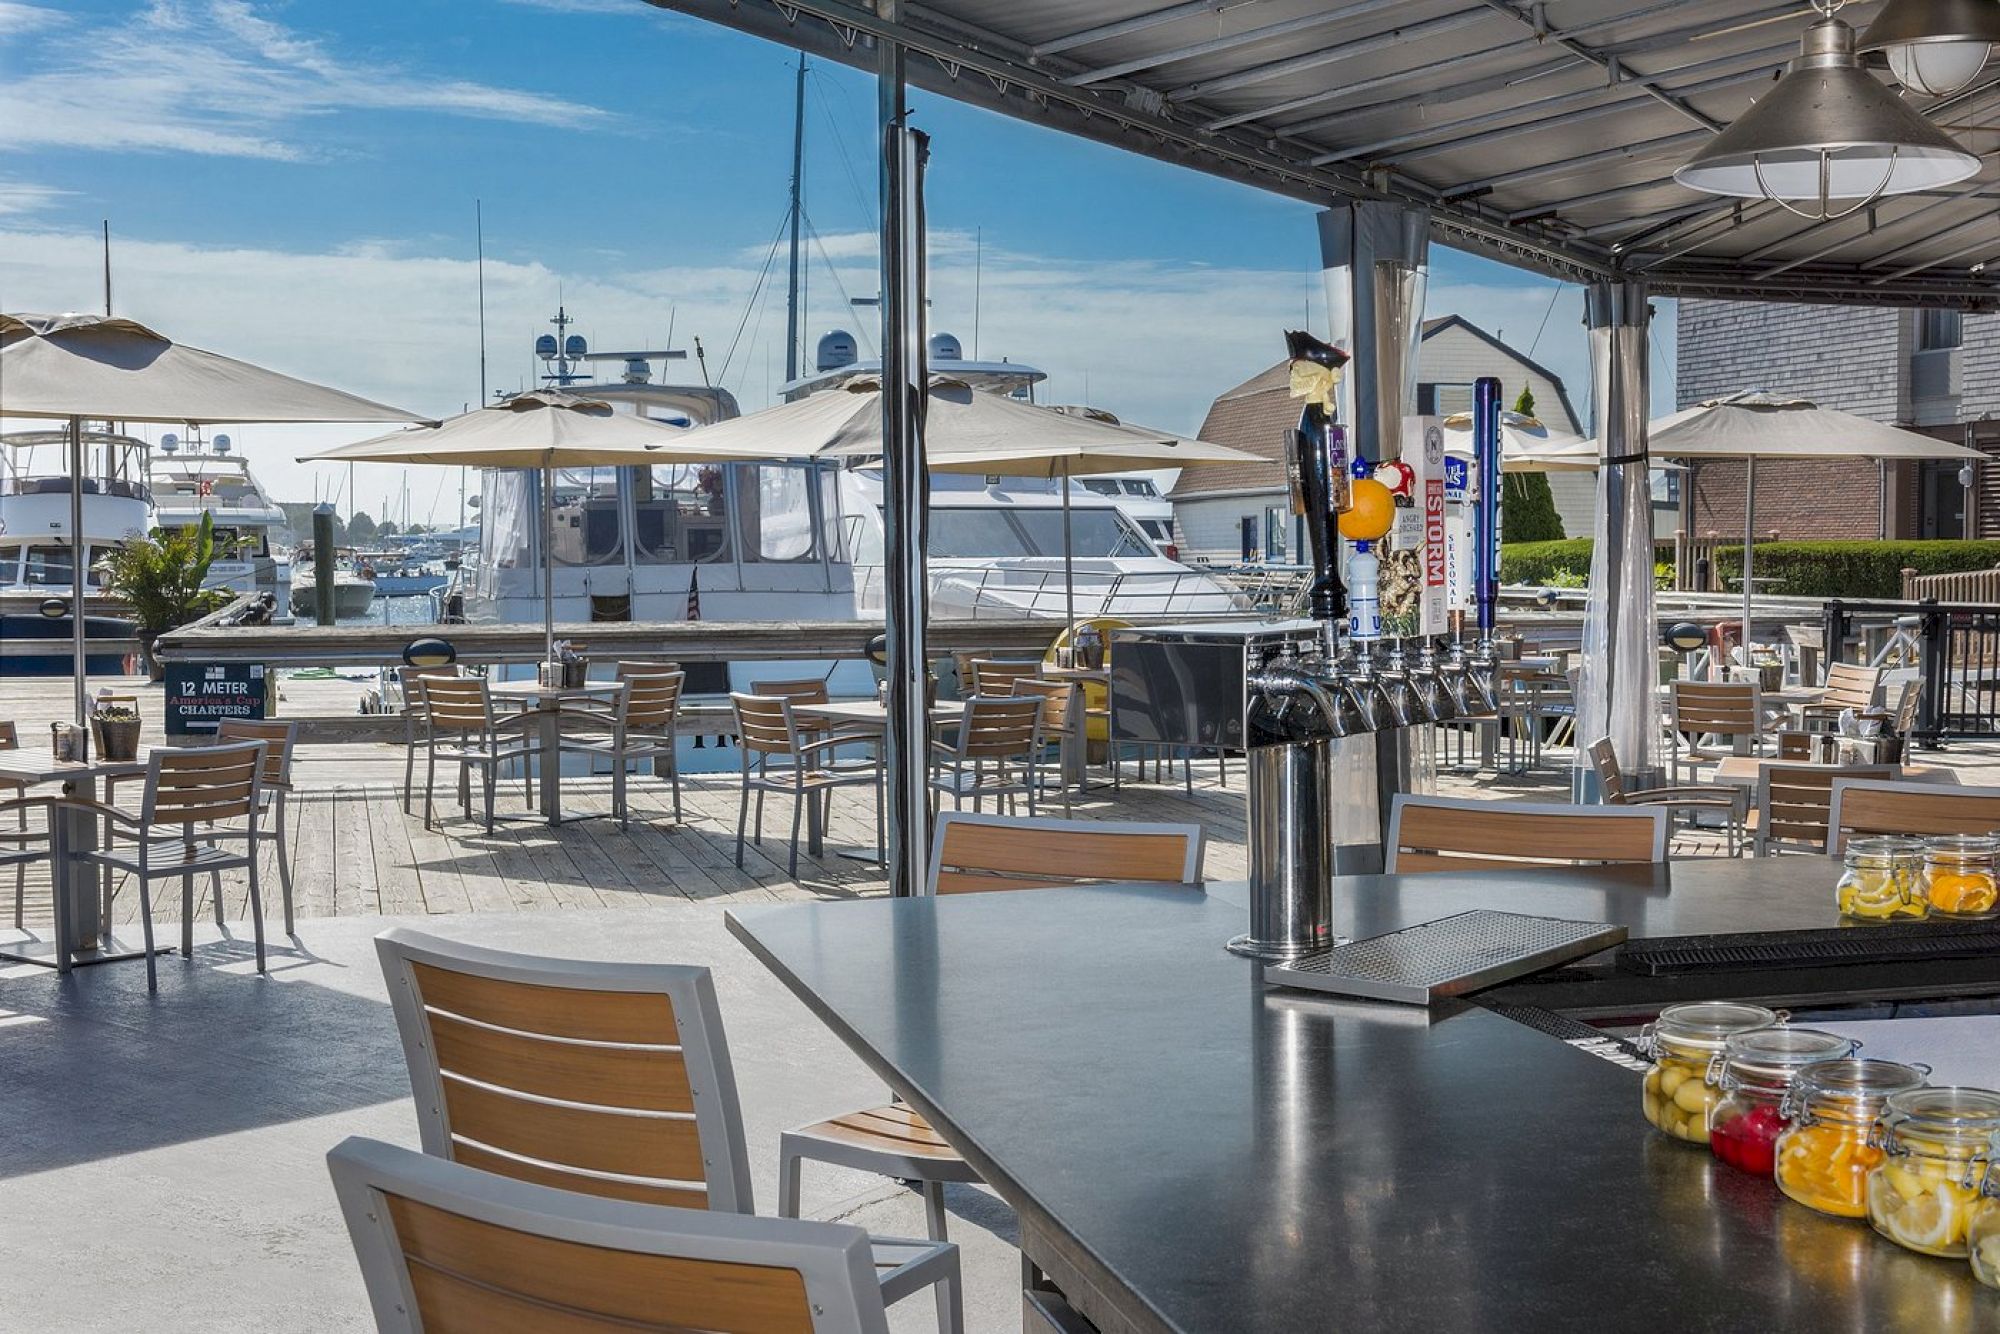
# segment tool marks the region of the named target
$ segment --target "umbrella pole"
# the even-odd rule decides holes
[[[1746,458],[1745,505],[1745,540],[1742,567],[1742,640],[1747,666],[1750,660],[1751,625],[1753,592],[1752,580],[1754,537],[1754,497],[1755,457]],[[1722,676],[1727,679],[1726,669]]]
[[[86,749],[79,759],[88,758],[87,624],[85,603],[87,546],[83,525],[83,479],[84,457],[81,416],[71,416],[69,420],[70,468],[70,539],[72,570],[72,603],[71,608],[75,721],[81,733],[79,741]]]
[[[1071,519],[1070,479],[1066,468],[1058,477],[1062,490],[1062,508],[1064,555],[1066,636],[1073,638],[1075,624],[1074,603],[1073,550]]]
[[[543,469],[543,533],[544,617],[545,645],[544,662],[554,661],[553,577],[555,566],[553,549],[554,539],[555,468],[551,464]]]

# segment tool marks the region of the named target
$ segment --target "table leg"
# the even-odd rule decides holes
[[[543,708],[538,719],[538,753],[536,759],[539,788],[539,811],[550,826],[558,825],[561,821],[559,800],[560,774],[560,730],[558,709]]]
[[[86,811],[66,809],[54,814],[52,879],[55,906],[53,940],[14,943],[0,950],[0,960],[32,963],[67,972],[71,967],[145,957],[143,945],[128,943],[103,930],[102,867],[77,860],[74,854],[98,849],[99,819]],[[68,795],[93,804],[100,799],[95,775],[67,784]]]

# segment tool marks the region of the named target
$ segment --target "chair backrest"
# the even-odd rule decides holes
[[[141,818],[147,824],[196,824],[247,817],[253,830],[260,797],[266,744],[255,740],[203,747],[154,749],[149,757]]]
[[[792,754],[794,746],[784,698],[752,694],[732,693],[730,697],[735,716],[739,746],[745,758],[752,754]]]
[[[1610,737],[1603,737],[1590,744],[1587,751],[1606,805],[1624,805],[1626,795],[1623,774]]]
[[[1755,797],[1758,845],[1800,846],[1823,852],[1828,845],[1832,785],[1836,779],[1846,777],[1891,779],[1898,772],[1893,765],[1802,765],[1766,764],[1760,767]]]
[[[627,686],[624,698],[625,719],[628,728],[654,730],[666,727],[675,721],[686,675],[678,670],[664,670],[653,672],[624,672],[626,664],[620,663],[619,679]]]
[[[376,937],[415,1095],[425,1152],[512,1177],[573,1191],[656,1204],[752,1213],[751,1187],[739,1103],[711,978],[705,967],[547,959],[480,948],[397,927]]]
[[[423,705],[422,693],[418,682],[425,677],[461,678],[465,675],[455,663],[429,666],[401,666],[396,669],[398,684],[402,694],[404,713],[420,712]]]
[[[671,661],[654,662],[633,660],[619,660],[615,666],[615,679],[622,680],[630,676],[682,672],[681,663]]]
[[[1807,761],[1811,759],[1813,743],[1815,734],[1807,732],[1788,730],[1781,730],[1776,735],[1777,756],[1782,759]]]
[[[351,1136],[328,1153],[328,1167],[367,1290],[377,1329],[397,1334],[518,1334],[525,1331],[716,1331],[722,1334],[885,1334],[888,1328],[868,1235],[848,1224],[710,1213],[593,1197],[514,1180],[372,1140]]]
[[[1071,710],[1075,705],[1078,691],[1075,682],[1023,677],[1011,682],[1011,693],[1018,697],[1035,696],[1043,701],[1041,716],[1042,735],[1045,740],[1058,736],[1069,728]]]
[[[1451,871],[1531,865],[1655,863],[1667,860],[1668,812],[1664,807],[1624,806],[1574,806],[1399,795],[1393,802],[1385,870],[1392,873]]]
[[[1872,705],[1883,674],[1882,668],[1843,662],[1836,662],[1829,665],[1825,682],[1825,692],[1819,703],[1828,708],[1864,710]]]
[[[491,729],[492,713],[487,681],[482,677],[448,676],[425,674],[417,678],[421,706],[420,713],[432,731],[483,732]]]
[[[1959,787],[1915,781],[1851,777],[1844,772],[1833,779],[1830,792],[1828,852],[1839,854],[1849,836],[1878,834],[1919,835],[1952,834],[1981,834],[2000,829],[2000,787]]]
[[[750,693],[757,696],[781,699],[796,703],[824,703],[829,701],[828,686],[824,678],[811,678],[794,680],[752,681]]]
[[[289,768],[296,739],[297,723],[272,720],[223,720],[218,722],[215,737],[218,742],[257,740],[265,743],[266,749],[262,780],[265,786],[284,786],[289,784]]]
[[[0,719],[0,749],[17,749],[19,745],[18,731],[16,725],[12,720]]]
[[[1046,818],[1024,819],[951,811],[937,816],[931,860],[930,893],[939,894],[1049,887],[1106,882],[1142,881],[1175,884],[1197,884],[1201,881],[1205,834],[1199,824],[1086,821]]]
[[[1038,676],[1044,665],[1038,661],[1015,661],[975,658],[970,661],[972,673],[970,694],[976,696],[1007,696],[1015,693],[1013,686],[1017,681]]]
[[[1896,704],[1892,711],[1888,729],[1895,736],[1908,738],[1914,730],[1922,698],[1922,678],[1912,677],[1903,682]]]
[[[1707,682],[1676,680],[1670,684],[1671,730],[1687,735],[1756,736],[1762,729],[1761,688],[1754,682]]]
[[[986,759],[1011,758],[1031,753],[1038,742],[1043,701],[1033,696],[984,697],[976,696],[966,702],[958,739],[957,753],[965,758]]]

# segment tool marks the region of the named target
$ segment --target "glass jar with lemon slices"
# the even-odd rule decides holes
[[[1922,890],[1932,913],[1955,918],[1986,918],[2000,912],[2000,838],[1989,835],[1943,835],[1924,839]]]
[[[1984,1172],[1984,1188],[1975,1206],[1967,1237],[1971,1266],[1976,1277],[1988,1286],[2000,1288],[2000,1133],[1990,1140]]]
[[[1924,846],[1920,839],[1889,836],[1851,838],[1843,851],[1843,871],[1836,887],[1837,908],[1844,919],[1861,922],[1921,919],[1927,915],[1930,905],[1920,886]]]
[[[1640,1043],[1654,1059],[1644,1078],[1643,1109],[1647,1121],[1664,1134],[1681,1141],[1708,1145],[1711,1117],[1723,1094],[1710,1081],[1710,1064],[1719,1057],[1730,1035],[1765,1028],[1781,1022],[1781,1014],[1759,1006],[1730,1002],[1696,1002],[1669,1006],[1641,1032]]]
[[[1866,1183],[1870,1171],[1884,1161],[1884,1153],[1873,1140],[1889,1094],[1922,1087],[1929,1072],[1923,1067],[1869,1059],[1830,1060],[1799,1071],[1783,1108],[1791,1124],[1776,1143],[1775,1179],[1781,1191],[1791,1199],[1819,1212],[1846,1218],[1866,1218]]]
[[[1869,1173],[1866,1186],[1868,1219],[1878,1232],[1914,1251],[1949,1258],[1964,1258],[1969,1254],[1968,1235],[1974,1213],[1983,1211],[1982,1185],[1994,1134],[2000,1131],[2000,1093],[1968,1087],[1928,1087],[1894,1093],[1888,1096],[1877,1139],[1885,1159]]]
[[[1710,1145],[1716,1158],[1742,1171],[1768,1178],[1774,1175],[1777,1142],[1791,1122],[1787,1096],[1796,1077],[1818,1064],[1848,1058],[1859,1045],[1852,1039],[1822,1030],[1776,1026],[1731,1035],[1726,1041],[1715,1082],[1725,1095],[1711,1112]]]

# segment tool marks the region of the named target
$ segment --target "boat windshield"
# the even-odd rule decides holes
[[[1058,508],[1024,508],[950,507],[932,506],[929,526],[928,555],[943,559],[1061,558],[1064,552],[1062,511]],[[1076,508],[1071,513],[1072,553],[1079,558],[1142,558],[1158,554],[1114,509]]]

